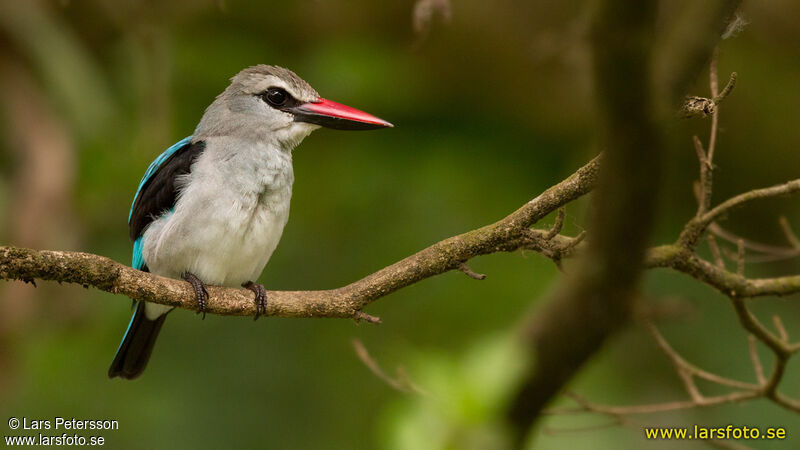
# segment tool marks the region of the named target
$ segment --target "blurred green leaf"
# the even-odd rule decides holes
[[[509,448],[509,442],[503,424],[505,407],[527,365],[527,358],[514,335],[500,334],[481,338],[460,356],[441,354],[424,354],[419,357],[411,376],[424,392],[404,398],[390,412],[384,422],[386,427],[385,438],[394,450],[431,449],[429,450],[462,449],[488,450]]]

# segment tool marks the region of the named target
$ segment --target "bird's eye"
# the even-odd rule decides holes
[[[274,87],[269,89],[261,96],[271,105],[277,107],[282,106],[286,103],[289,98],[289,94],[283,89]]]

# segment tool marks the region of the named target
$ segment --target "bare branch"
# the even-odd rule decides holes
[[[448,262],[427,260],[452,255],[486,254],[495,251],[510,251],[528,243],[523,239],[513,238],[509,241],[493,240],[490,248],[482,238],[491,238],[505,220],[514,220],[516,216],[512,215],[501,222],[445,240],[380,271],[342,288],[324,291],[268,291],[268,315],[284,317],[331,317],[354,318],[359,310],[378,298],[422,279],[447,271]],[[191,310],[197,310],[188,283],[138,271],[101,256],[77,252],[37,250],[0,246],[0,279],[49,280],[92,286],[107,292],[122,294],[136,300],[150,301]],[[717,289],[724,294],[745,297],[794,294],[800,291],[800,274],[774,278],[748,279],[703,260],[675,244],[651,248],[644,264],[648,267],[668,267],[687,274]],[[252,315],[255,309],[251,292],[245,289],[224,288],[211,286],[208,313],[225,315]],[[574,238],[557,235],[551,241],[565,252],[582,241],[585,232]],[[540,230],[530,230],[541,235],[548,233]],[[458,268],[459,261],[452,261],[454,268]],[[418,269],[420,273],[408,275]]]
[[[356,311],[353,316],[353,318],[356,322],[363,321],[368,323],[377,324],[383,323],[379,317],[370,315],[365,313],[361,311]]]
[[[708,234],[707,237],[708,244],[713,257],[716,264],[719,268],[725,270],[725,264],[723,259],[718,245],[716,242],[716,240],[712,234]]]
[[[750,311],[747,306],[743,298],[732,296],[731,301],[743,327],[755,336],[759,340],[769,347],[778,357],[788,357],[792,353],[791,348],[764,327]]]
[[[745,252],[744,241],[740,239],[737,243],[737,255],[736,259],[737,263],[737,275],[744,276],[745,262]]]
[[[800,249],[800,240],[794,232],[785,216],[781,216],[779,219],[779,224],[784,235],[788,243],[795,249]]]
[[[735,86],[737,78],[737,73],[733,72],[730,76],[728,82],[719,95],[714,94],[714,90],[712,88],[712,95],[714,95],[714,101],[717,105],[729,95]]]
[[[691,249],[695,248],[700,237],[705,230],[716,220],[736,209],[754,201],[782,196],[792,194],[800,191],[800,179],[795,179],[785,183],[766,188],[752,190],[736,196],[729,199],[701,215],[694,218],[688,223],[681,234],[679,241],[681,245]]]
[[[713,100],[714,107],[712,113],[712,122],[709,140],[709,146],[707,156],[708,165],[712,164],[714,153],[716,146],[717,134],[718,128],[719,112],[717,107],[718,103],[718,72],[717,68],[718,64],[719,47],[718,46],[713,49],[710,65],[709,75],[710,83],[710,89]],[[736,78],[735,73],[733,73],[729,84],[730,88],[728,91],[729,93],[733,86]]]
[[[760,397],[760,393],[753,391],[736,391],[728,394],[711,397],[707,397],[701,406],[691,400],[659,403],[643,405],[623,406],[614,406],[597,404],[589,401],[572,393],[568,395],[572,398],[582,398],[579,408],[570,408],[552,409],[548,411],[551,414],[569,414],[591,412],[619,416],[647,414],[688,409],[699,407],[705,407],[714,406],[727,403],[732,403],[750,400]]]
[[[763,367],[761,363],[760,358],[757,352],[756,342],[756,338],[752,334],[748,334],[748,339],[749,353],[751,361],[753,365],[756,376],[757,382],[759,386],[764,386],[766,383],[766,379],[764,375]]]
[[[658,331],[656,327],[650,322],[645,324],[658,345],[671,360],[678,374],[682,380],[687,391],[693,401],[700,404],[704,399],[697,387],[694,381],[692,369],[686,362],[668,343]]]
[[[545,236],[544,239],[548,241],[553,239],[557,235],[562,231],[565,215],[565,208],[561,207],[563,208],[559,208],[556,219],[553,226]]]
[[[714,221],[708,227],[709,232],[727,241],[738,245],[738,241],[742,239],[745,248],[761,254],[761,255],[749,258],[750,262],[763,261],[771,261],[792,258],[800,256],[800,248],[770,245],[741,237],[727,230]]]
[[[733,210],[753,201],[792,194],[800,190],[800,179],[796,179],[785,183],[766,188],[752,190],[734,197],[724,202],[712,209],[702,217],[701,223],[707,226],[708,224]]]
[[[709,156],[705,151],[700,140],[697,136],[693,136],[694,147],[696,151],[700,168],[700,181],[697,187],[698,206],[697,215],[701,216],[707,211],[710,206],[712,193],[712,186],[713,164]]]
[[[686,361],[683,357],[675,351],[660,333],[653,323],[646,323],[648,330],[654,338],[659,346],[671,360],[676,369],[682,377],[681,372],[695,376],[720,385],[741,389],[750,390],[757,390],[759,386],[731,379],[717,375],[699,368]],[[698,392],[696,396],[689,392],[694,401],[703,402],[704,398]],[[686,390],[690,390],[688,386]]]
[[[371,356],[366,348],[361,341],[357,339],[353,339],[352,344],[357,356],[373,374],[395,390],[406,393],[424,394],[425,393],[409,380],[405,371],[398,367],[398,378],[392,378],[383,371],[375,360]]]
[[[651,322],[646,324],[658,345],[671,360],[691,400],[647,405],[613,407],[594,404],[576,395],[570,395],[582,407],[574,411],[594,412],[612,416],[619,424],[626,415],[667,411],[765,398],[786,409],[800,413],[800,400],[790,399],[777,391],[784,377],[787,363],[792,354],[800,351],[800,343],[791,344],[786,330],[779,316],[772,317],[779,336],[768,331],[749,310],[745,298],[763,295],[781,295],[800,292],[800,277],[794,276],[755,280],[744,277],[746,248],[753,248],[763,253],[760,257],[780,257],[791,254],[800,254],[800,241],[794,234],[785,219],[781,217],[780,224],[786,239],[792,247],[788,249],[749,242],[732,234],[724,237],[737,243],[737,253],[732,257],[736,262],[736,273],[727,272],[713,233],[707,236],[716,266],[694,255],[699,238],[708,230],[715,233],[723,229],[714,222],[734,209],[754,200],[793,193],[800,190],[800,179],[769,188],[753,190],[730,199],[711,209],[713,158],[718,130],[718,103],[731,93],[736,79],[734,72],[722,93],[718,93],[717,64],[718,53],[716,49],[711,60],[710,84],[712,100],[708,100],[703,110],[713,115],[708,150],[704,149],[700,140],[695,135],[694,146],[700,165],[700,181],[694,185],[699,208],[696,215],[684,228],[676,244],[651,249],[645,263],[648,267],[671,267],[713,286],[729,297],[743,327],[748,333],[749,354],[757,379],[757,385],[735,381],[703,371],[690,364],[673,349]],[[696,385],[694,377],[701,377],[714,383],[731,387],[739,390],[714,397],[704,397]],[[770,376],[766,376],[757,350],[757,341],[764,343],[776,357]]]
[[[374,301],[404,287],[433,276],[459,268],[460,264],[476,256],[504,251],[513,251],[528,243],[525,234],[533,224],[553,211],[591,191],[596,181],[600,157],[596,157],[569,177],[546,191],[503,219],[493,224],[446,239],[358,281],[337,289],[317,291],[267,291],[267,315],[282,317],[322,317],[368,319],[360,311]],[[188,283],[139,271],[101,256],[78,252],[37,250],[0,246],[0,279],[31,281],[35,279],[48,280],[92,286],[107,292],[123,294],[135,300],[147,301],[196,311],[197,306]],[[209,286],[208,314],[231,315],[254,315],[256,310],[250,290]],[[573,242],[570,238],[556,236],[551,241],[557,246]]]
[[[785,328],[781,319],[779,315],[773,315],[773,322],[776,329],[781,340],[785,343],[789,344],[789,338],[788,333]]]
[[[561,259],[571,256],[580,243],[584,240],[587,232],[583,231],[574,237],[568,237],[553,233],[553,229],[546,232],[542,230],[534,229],[529,229],[524,231],[523,236],[523,243],[521,248],[536,251],[553,261],[559,269],[562,269],[561,264]]]
[[[486,278],[485,274],[476,273],[464,263],[460,263],[458,267],[458,269],[471,278],[478,280],[482,280]]]

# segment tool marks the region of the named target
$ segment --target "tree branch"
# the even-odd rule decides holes
[[[593,355],[608,337],[626,324],[631,314],[647,243],[650,237],[658,198],[657,189],[662,167],[662,147],[656,117],[657,106],[675,101],[709,58],[739,0],[710,2],[702,23],[692,23],[691,40],[680,48],[682,64],[668,73],[672,78],[666,95],[655,97],[651,71],[656,3],[651,1],[607,0],[599,3],[592,43],[595,89],[598,100],[600,144],[606,153],[592,220],[588,227],[592,238],[572,277],[565,279],[544,306],[528,319],[522,336],[529,348],[534,364],[511,404],[508,415],[514,427],[517,448],[522,446],[527,428],[538,418],[543,407],[569,380],[585,361]]]
[[[790,275],[781,277],[750,279],[738,274],[727,270],[700,258],[678,244],[671,244],[651,248],[645,261],[647,267],[661,267],[670,268],[688,275],[700,281],[713,287],[726,296],[752,297],[769,296],[784,296],[800,292],[800,275]]]
[[[797,179],[778,185],[766,188],[752,190],[731,198],[692,220],[683,231],[680,240],[686,245],[695,246],[702,235],[712,222],[735,209],[757,200],[782,196],[791,194],[800,191],[800,179]]]
[[[384,269],[339,289],[316,291],[268,291],[268,315],[282,317],[333,317],[362,319],[357,311],[381,297],[420,280],[454,269],[460,270],[463,262],[479,255],[523,248],[539,251],[548,256],[542,247],[536,247],[543,242],[563,252],[572,251],[586,233],[571,237],[558,234],[551,236],[551,231],[531,230],[525,227],[566,203],[587,193],[595,183],[599,162],[596,158],[569,177],[499,222],[444,240]],[[92,286],[104,291],[124,295],[136,300],[149,301],[196,311],[192,290],[187,283],[136,270],[105,257],[88,253],[29,249],[0,245],[0,279],[32,281],[38,279]],[[656,246],[648,250],[644,263],[646,268],[669,268],[686,274],[716,289],[724,295],[740,297],[783,296],[800,292],[800,275],[751,279],[704,260],[679,243]],[[250,290],[209,286],[208,313],[223,315],[252,315],[255,310]]]
[[[735,208],[755,200],[794,193],[800,190],[797,186],[799,179],[769,188],[754,190],[732,198],[710,210],[713,166],[712,159],[718,128],[718,110],[713,108],[708,153],[704,150],[699,139],[694,136],[694,146],[700,165],[700,182],[696,183],[698,208],[695,218],[685,226],[676,244],[651,249],[645,263],[648,267],[673,267],[711,285],[729,297],[742,326],[748,333],[749,356],[756,376],[756,384],[745,383],[704,371],[689,363],[672,348],[651,322],[646,323],[657,344],[670,359],[691,400],[644,405],[612,407],[593,404],[578,396],[571,396],[582,408],[562,412],[590,412],[604,414],[613,418],[620,424],[629,423],[625,415],[657,412],[714,405],[765,398],[788,410],[800,413],[800,400],[792,399],[778,392],[778,388],[784,378],[787,364],[793,354],[800,351],[800,343],[792,344],[779,316],[772,316],[777,335],[768,330],[747,307],[748,297],[768,295],[784,295],[800,291],[800,277],[794,276],[757,280],[749,280],[744,276],[746,249],[755,250],[770,258],[797,255],[798,241],[785,218],[781,218],[780,225],[791,248],[777,247],[749,241],[726,231],[713,222]],[[737,244],[737,252],[731,257],[736,263],[736,273],[727,271],[714,237],[715,234]],[[727,394],[709,398],[702,395],[695,382],[695,377],[723,386],[738,389]],[[715,100],[723,98],[731,92],[735,78],[734,74],[723,92],[718,94],[716,50],[710,68],[711,93]],[[772,373],[767,377],[757,350],[758,340],[771,350],[775,357]],[[694,255],[697,244],[706,231],[710,249],[716,265],[707,262]]]
[[[360,311],[370,303],[397,290],[427,278],[452,270],[460,269],[463,263],[476,256],[503,251],[513,251],[530,244],[527,230],[543,217],[591,191],[595,185],[600,159],[599,155],[569,177],[546,191],[500,221],[444,240],[351,284],[337,289],[316,291],[267,291],[268,301],[266,315],[281,317],[323,317],[363,319]],[[198,309],[188,283],[136,270],[105,257],[81,252],[39,250],[4,246],[0,246],[0,279],[32,281],[36,279],[57,281],[92,286],[107,292],[122,294],[136,300],[153,302],[190,310]],[[250,290],[209,286],[208,314],[247,316],[255,314],[255,307]],[[566,245],[572,242],[570,238],[560,235],[552,241]],[[550,232],[540,231],[546,237]]]

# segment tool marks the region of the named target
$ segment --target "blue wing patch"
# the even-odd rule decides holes
[[[144,236],[139,236],[134,242],[132,260],[132,266],[134,269],[141,270],[146,264],[143,257],[143,240]]]
[[[161,154],[150,164],[138,186],[131,207],[129,214],[128,223],[130,224],[136,202],[141,193],[142,189],[164,163],[180,149],[190,144],[192,136],[189,136],[174,144]],[[146,270],[146,263],[143,256],[143,235],[138,235],[134,241],[132,259],[132,267],[138,270]]]
[[[137,190],[132,202],[129,214],[128,222],[130,223],[136,201],[142,189],[149,179],[154,175],[161,165],[177,151],[191,142],[192,136],[188,136],[170,147],[161,154],[151,163],[140,182],[137,188]]]

